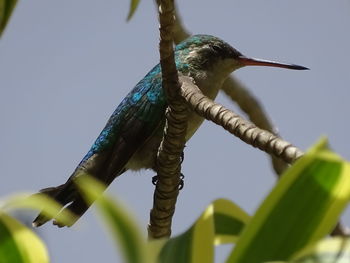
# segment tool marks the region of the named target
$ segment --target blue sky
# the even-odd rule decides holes
[[[0,195],[4,196],[21,191],[35,191],[41,188],[61,184],[65,181],[85,154],[115,108],[127,93],[158,61],[158,27],[154,5],[149,1],[142,1],[134,17],[129,23],[125,22],[129,4],[128,0],[120,1],[65,0],[57,1],[20,1],[5,33],[0,42],[0,121],[0,164],[3,182],[0,186]],[[309,67],[310,71],[290,71],[281,69],[252,67],[239,70],[235,74],[261,101],[284,138],[303,149],[307,149],[322,135],[328,136],[333,149],[349,160],[350,154],[348,139],[349,129],[349,92],[350,2],[346,0],[279,1],[275,0],[257,1],[189,1],[180,0],[179,7],[184,23],[191,32],[211,34],[222,38],[245,55],[299,64]],[[186,146],[183,172],[186,177],[185,188],[181,191],[174,220],[174,234],[184,231],[213,199],[224,197],[233,200],[251,214],[276,181],[265,154],[245,144],[212,123],[206,122]],[[91,209],[72,229],[59,229],[49,224],[39,229],[48,245],[53,263],[81,261],[86,262],[121,262],[113,243]],[[152,203],[153,188],[150,170],[124,174],[111,185],[109,192],[124,201],[145,229]],[[239,110],[222,94],[216,100],[234,110]],[[219,248],[217,258],[220,263],[229,248]],[[344,222],[350,225],[350,213],[344,216]]]

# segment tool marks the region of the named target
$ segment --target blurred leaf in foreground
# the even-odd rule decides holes
[[[250,217],[239,207],[230,201],[223,199],[218,199],[208,206],[207,208],[191,227],[184,233],[168,240],[160,253],[159,262],[169,263],[182,262],[192,262],[211,263],[214,259],[214,246],[227,243],[234,243],[237,239],[241,231],[249,221]]]
[[[335,238],[329,238],[308,247],[303,250],[293,257],[291,263],[350,263],[350,239],[348,238],[337,237]]]
[[[93,201],[97,199],[96,205],[107,224],[112,231],[112,236],[117,242],[124,256],[125,262],[132,263],[148,262],[146,255],[146,240],[142,235],[138,225],[134,220],[134,217],[130,215],[128,211],[118,203],[106,194],[102,194],[105,188],[101,183],[89,176],[82,176],[76,181],[79,187],[88,201]]]
[[[138,6],[140,1],[138,0],[130,0],[130,6],[129,13],[127,17],[127,21],[129,21],[131,19],[135,12]]]
[[[328,149],[326,140],[323,139],[307,153],[288,169],[268,196],[263,202],[241,235],[227,262],[236,263],[258,263],[266,261],[280,260],[288,261],[294,253],[308,245],[316,242],[330,233],[348,203],[350,195],[350,164]]]
[[[3,212],[0,212],[0,263],[49,263],[48,253],[44,244],[38,236],[31,230],[27,227],[22,224],[12,217]]]
[[[17,2],[17,0],[0,0],[0,36],[1,36],[6,27],[7,24],[12,13]]]

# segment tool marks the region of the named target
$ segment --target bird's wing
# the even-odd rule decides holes
[[[86,212],[89,206],[79,193],[74,183],[75,178],[87,174],[94,177],[102,182],[107,186],[113,181],[115,177],[122,173],[126,164],[132,156],[152,134],[162,120],[167,105],[161,84],[161,79],[160,66],[158,65],[147,74],[123,100],[111,116],[106,125],[87,154],[70,177],[65,184],[55,187],[47,188],[40,191],[46,194],[53,198],[64,206],[70,204],[64,209],[68,209],[76,215],[77,219]],[[52,219],[45,216],[41,213],[33,222],[34,225],[39,226]],[[53,222],[59,225],[60,226],[59,222]]]

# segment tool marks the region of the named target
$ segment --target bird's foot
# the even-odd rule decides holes
[[[185,177],[181,172],[180,177],[180,181],[178,185],[178,189],[181,190],[183,189],[184,185],[184,179]],[[157,174],[156,176],[153,176],[152,179],[152,184],[155,185],[157,184],[159,178]]]
[[[182,190],[184,186],[184,178],[185,178],[184,174],[181,173],[180,176],[180,181],[178,186],[180,191],[181,190]]]
[[[182,164],[184,160],[184,151],[182,151],[180,158],[180,164]]]
[[[155,185],[157,184],[158,180],[158,175],[156,175],[152,177],[152,184]]]

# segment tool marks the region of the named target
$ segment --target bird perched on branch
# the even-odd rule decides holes
[[[90,175],[108,186],[115,178],[127,170],[138,170],[144,168],[155,168],[155,162],[158,148],[161,141],[165,122],[165,112],[167,105],[166,98],[162,88],[161,69],[159,63],[133,88],[117,107],[91,148],[65,183],[56,187],[45,188],[40,191],[65,206],[79,218],[86,212],[90,205],[84,199],[79,192],[75,184],[75,179],[80,176]],[[226,78],[235,70],[245,66],[268,66],[299,70],[308,69],[301,66],[251,58],[246,57],[227,43],[216,37],[208,35],[194,35],[176,46],[175,55],[177,70],[184,75],[192,77],[196,84],[207,97],[214,99]],[[204,119],[193,112],[190,111],[186,136],[186,141],[190,139]],[[33,226],[39,226],[52,219],[42,213],[33,221]],[[58,222],[53,222],[58,225],[63,226]]]

